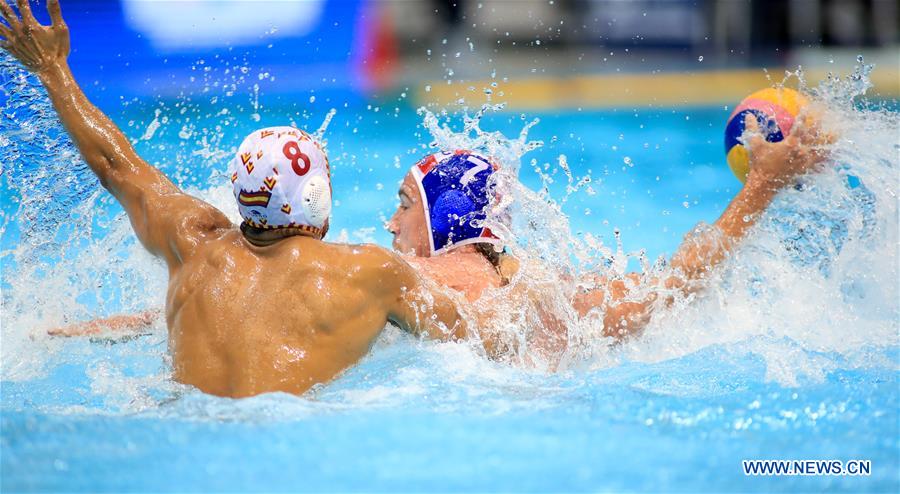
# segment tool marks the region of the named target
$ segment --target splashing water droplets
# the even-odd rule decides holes
[[[793,78],[814,101],[821,126],[842,136],[831,148],[831,163],[843,163],[803,180],[807,186],[783,190],[730,258],[708,276],[705,289],[685,297],[673,292],[667,302],[660,302],[643,336],[612,348],[602,334],[602,312],[578,319],[568,304],[576,290],[595,288],[591,282],[572,283],[571,279],[589,280],[598,275],[623,280],[632,259],[641,267],[633,296],[636,301],[650,295],[643,287],[672,274],[670,264],[662,257],[650,265],[644,252],[623,252],[620,230],[616,230],[614,252],[594,235],[571,235],[560,205],[549,196],[550,173],[533,160],[532,168],[546,184],[539,193],[527,189],[517,180],[522,156],[542,143],[526,139],[537,120],[526,121],[517,140],[482,130],[480,123],[486,112],[503,110],[503,105],[484,105],[474,116],[464,115],[462,132],[455,132],[428,110],[419,110],[438,149],[476,149],[498,160],[502,168],[495,178],[499,197],[485,223],[506,241],[510,252],[522,260],[523,272],[499,299],[508,319],[493,330],[505,333],[506,341],[516,342],[510,360],[539,368],[606,367],[623,359],[650,362],[680,357],[713,345],[726,345],[738,353],[757,354],[767,363],[767,378],[793,387],[808,379],[818,381],[841,361],[865,354],[863,349],[890,345],[897,330],[898,229],[896,192],[898,114],[861,108],[853,102],[867,92],[872,66],[861,62],[847,78],[828,78],[813,89],[807,89],[801,69],[788,73],[782,84]],[[557,360],[540,350],[541,324],[523,313],[523,306],[503,299],[524,286],[538,286],[555,314],[563,321],[566,349]],[[702,242],[724,242],[717,228],[702,223],[685,236],[685,247]],[[556,166],[573,183],[567,157],[561,156]],[[859,186],[848,186],[847,175],[858,177]],[[820,356],[817,352],[834,352],[838,360]],[[624,157],[625,165],[634,165],[630,157]],[[691,208],[692,202],[685,200],[681,206]]]
[[[785,77],[796,78],[821,109],[820,125],[841,136],[831,148],[833,165],[817,176],[804,178],[804,190],[786,189],[755,227],[734,258],[710,274],[708,289],[687,296],[660,297],[660,305],[643,336],[612,347],[602,332],[602,309],[579,319],[570,306],[574,294],[600,287],[600,276],[629,283],[628,269],[639,266],[638,283],[649,282],[672,272],[664,258],[651,263],[644,252],[625,252],[621,238],[630,230],[614,230],[614,245],[606,245],[599,231],[611,221],[605,209],[616,206],[608,195],[590,205],[599,230],[574,236],[562,207],[574,194],[589,190],[590,176],[579,177],[574,156],[534,162],[535,172],[548,180],[565,178],[565,197],[554,200],[547,190],[532,191],[519,181],[523,156],[544,144],[528,136],[540,121],[521,114],[521,131],[511,138],[482,128],[485,115],[505,110],[503,104],[488,104],[462,117],[462,129],[451,128],[448,115],[419,109],[433,149],[468,149],[488,155],[501,166],[491,179],[498,193],[483,224],[504,240],[522,267],[510,284],[483,301],[500,314],[489,329],[508,345],[505,361],[541,370],[607,367],[622,361],[652,362],[681,357],[707,347],[723,346],[733,353],[758,355],[766,362],[768,378],[790,386],[821,377],[838,365],[863,365],[857,356],[895,341],[897,329],[897,154],[898,114],[857,105],[870,87],[871,67],[860,60],[853,73],[843,78],[832,76],[808,89],[799,70]],[[114,312],[131,312],[164,303],[165,272],[135,241],[128,221],[91,174],[67,139],[39,85],[0,53],[0,73],[15,75],[0,80],[6,94],[0,128],[2,175],[11,200],[4,203],[2,226],[4,271],[3,380],[25,381],[46,373],[62,343],[40,336],[47,328]],[[143,147],[167,131],[178,134],[185,147],[176,158],[179,162],[228,159],[234,142],[222,140],[238,117],[261,121],[260,88],[254,81],[222,83],[213,124],[199,122],[196,106],[145,109],[151,123],[136,116],[134,129],[145,129]],[[192,184],[187,190],[235,216],[230,187],[216,186],[222,175],[197,178],[187,166],[174,169]],[[152,384],[126,382],[119,369],[97,365],[90,370],[97,390],[144,407],[146,394],[118,389],[116,382],[138,387]],[[702,224],[685,236],[688,246],[693,239],[715,237],[716,229]],[[148,352],[161,359],[166,350],[160,326]],[[336,111],[330,110],[314,136],[321,140]],[[230,66],[233,77],[246,77],[250,69],[242,63]],[[516,294],[540,291],[539,305]],[[634,172],[658,165],[645,156]],[[541,315],[549,310],[557,320],[551,328]],[[221,77],[221,72],[203,70],[196,77]],[[847,187],[849,175],[860,181],[857,187]],[[636,290],[637,300],[647,294]]]

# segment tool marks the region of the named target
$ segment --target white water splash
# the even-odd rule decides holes
[[[864,66],[850,80],[831,78],[807,92],[824,106],[823,124],[841,135],[831,152],[835,167],[806,181],[803,191],[786,191],[730,262],[721,267],[708,290],[656,315],[644,335],[613,348],[594,318],[579,319],[570,308],[571,295],[580,288],[574,280],[587,273],[622,277],[630,259],[638,259],[646,278],[658,274],[665,264],[651,264],[639,253],[624,252],[619,237],[611,247],[592,236],[574,237],[561,207],[570,195],[590,191],[591,178],[574,176],[563,156],[557,164],[567,179],[566,197],[550,197],[550,176],[531,163],[546,185],[535,192],[521,185],[522,157],[542,144],[527,137],[537,120],[528,122],[514,139],[480,128],[481,116],[502,106],[487,106],[463,120],[463,131],[455,131],[438,116],[423,110],[423,123],[439,149],[477,149],[499,160],[504,167],[495,177],[503,198],[494,205],[486,224],[507,241],[512,253],[523,261],[521,273],[493,301],[498,318],[492,328],[509,349],[503,361],[541,371],[613,366],[625,360],[651,362],[677,358],[720,344],[737,354],[754,354],[766,361],[769,379],[796,386],[808,379],[819,380],[832,368],[886,364],[878,350],[897,344],[897,190],[898,118],[895,112],[858,106],[868,79]],[[126,218],[120,214],[72,148],[37,82],[0,56],[0,80],[6,99],[0,124],[0,144],[4,144],[2,242],[3,283],[2,380],[21,381],[37,379],[62,362],[57,356],[64,343],[45,337],[48,328],[111,313],[131,312],[161,306],[166,284],[164,268],[136,243]],[[234,127],[235,113],[215,110],[219,123],[207,129],[190,124],[191,138],[173,152],[177,181],[236,220],[238,216],[230,188],[213,175],[201,178],[188,164],[194,159],[225,160],[234,152],[225,137]],[[130,380],[118,368],[86,362],[93,391],[109,395],[114,408],[133,411],[146,409],[157,379]],[[477,345],[430,345],[431,356],[456,369],[449,376],[491,375],[508,384],[512,371],[480,359]],[[549,329],[536,303],[502,295],[516,291],[540,290],[540,305],[554,313],[556,326]],[[198,116],[188,99],[167,109],[173,130],[186,128],[177,115]],[[347,399],[369,404],[396,391],[346,392]],[[425,377],[403,374],[412,393]],[[852,189],[846,185],[848,174],[858,178],[863,185]],[[346,234],[345,239],[371,238],[367,231]],[[248,112],[260,107],[254,91]],[[154,136],[169,130],[163,124],[154,129]],[[325,132],[331,112],[318,132]],[[223,91],[234,92],[233,85],[225,85]]]
[[[511,361],[543,369],[612,366],[624,360],[655,362],[678,358],[710,346],[724,345],[738,354],[755,354],[767,362],[767,379],[794,386],[808,380],[820,382],[831,369],[881,365],[891,359],[877,357],[879,348],[886,352],[897,346],[900,315],[898,285],[898,160],[900,120],[896,112],[869,106],[863,99],[872,67],[861,62],[847,78],[831,76],[813,89],[807,87],[801,71],[789,73],[781,85],[794,80],[814,102],[820,127],[838,136],[824,171],[804,178],[800,188],[784,190],[729,260],[721,265],[701,292],[686,297],[677,295],[670,307],[659,304],[645,333],[616,346],[602,336],[602,312],[578,319],[569,303],[577,285],[572,281],[592,274],[620,280],[631,257],[644,268],[638,277],[647,284],[667,271],[664,259],[650,265],[641,252],[623,253],[618,233],[614,250],[588,234],[583,240],[572,235],[560,206],[568,196],[557,201],[547,195],[549,175],[534,166],[545,185],[539,193],[527,189],[518,181],[523,155],[542,143],[526,139],[536,120],[525,125],[517,139],[509,139],[496,132],[484,132],[479,125],[483,114],[503,107],[485,105],[473,117],[463,116],[463,129],[457,133],[424,108],[424,124],[441,150],[466,149],[479,151],[499,161],[503,170],[496,176],[500,198],[485,223],[503,238],[513,254],[522,261],[523,271],[511,284],[489,298],[495,326],[486,330],[502,333]],[[562,156],[558,164],[568,178],[567,195],[590,183],[590,177],[574,178]],[[564,329],[548,330],[547,319],[534,316],[542,307],[552,312]],[[540,292],[540,304],[533,303],[520,293],[528,285]],[[708,235],[703,224],[692,235]]]
[[[900,121],[896,112],[867,107],[864,97],[872,67],[860,63],[853,73],[844,79],[832,77],[809,90],[801,77],[798,85],[812,97],[819,110],[820,126],[838,136],[824,171],[804,178],[801,187],[784,190],[730,260],[721,267],[707,289],[689,303],[683,303],[654,320],[642,338],[630,342],[617,351],[616,359],[658,361],[682,356],[712,345],[725,345],[737,352],[759,355],[767,364],[767,378],[788,385],[797,385],[808,379],[819,383],[830,369],[884,365],[872,350],[897,348],[900,325],[898,253],[898,160]]]

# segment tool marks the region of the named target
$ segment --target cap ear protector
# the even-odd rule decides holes
[[[306,132],[292,127],[271,127],[254,131],[244,139],[230,165],[231,179],[240,214],[246,224],[257,229],[270,230],[284,228],[295,228],[319,237],[324,235],[326,222],[330,215],[332,203],[331,195],[330,171],[327,156],[320,144]]]
[[[330,185],[326,179],[320,176],[312,176],[305,184],[302,191],[302,200],[303,210],[306,217],[312,224],[323,225],[330,215],[332,204]]]
[[[439,153],[427,156],[411,168],[411,173],[417,184],[425,210],[426,223],[430,233],[429,240],[431,254],[436,255],[460,246],[478,243],[501,244],[501,242],[483,223],[487,216],[487,210],[494,195],[488,180],[497,168],[489,159],[468,151],[459,150],[452,153]]]

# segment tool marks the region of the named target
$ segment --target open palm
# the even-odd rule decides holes
[[[31,11],[28,0],[16,0],[21,19],[4,0],[0,0],[0,13],[7,24],[0,23],[0,47],[4,48],[29,69],[36,72],[40,72],[57,62],[65,60],[69,53],[70,45],[68,28],[62,18],[58,0],[48,0],[47,5],[52,22],[51,26],[45,26],[38,23]]]

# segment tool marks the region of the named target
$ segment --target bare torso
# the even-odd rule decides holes
[[[438,256],[430,257],[405,257],[404,259],[420,272],[442,286],[446,286],[463,294],[470,303],[479,299],[484,291],[489,288],[499,288],[503,283],[503,279],[497,269],[481,254],[467,246]]]
[[[316,383],[328,381],[365,354],[388,320],[388,309],[382,301],[385,294],[373,293],[380,274],[370,248],[329,244],[307,237],[294,236],[267,247],[258,247],[247,242],[237,230],[229,230],[219,238],[206,243],[170,277],[166,314],[175,378],[214,395],[245,396],[267,391],[303,392]]]
[[[438,284],[460,292],[475,308],[473,316],[478,320],[478,336],[488,355],[497,358],[503,358],[517,352],[517,343],[497,329],[527,325],[518,329],[528,335],[529,347],[534,354],[527,357],[527,361],[533,361],[533,357],[538,356],[554,368],[566,346],[566,325],[544,302],[537,288],[525,282],[502,292],[489,291],[506,285],[519,269],[519,262],[511,256],[502,257],[499,269],[471,246],[464,246],[458,249],[433,257],[404,257],[418,271]],[[520,314],[533,314],[534,317],[519,318]]]
[[[21,16],[0,0],[0,47],[39,77],[60,119],[88,166],[126,211],[137,236],[148,251],[166,261],[170,276],[166,312],[176,379],[217,395],[244,396],[269,391],[303,392],[317,382],[326,382],[363,355],[389,319],[403,328],[435,338],[465,337],[466,328],[454,305],[444,294],[426,291],[408,265],[382,249],[369,246],[336,246],[303,236],[284,239],[268,247],[251,246],[219,210],[184,193],[161,172],[138,156],[128,139],[105,114],[89,102],[68,67],[69,33],[56,0],[47,0],[51,25],[41,25],[32,14],[28,1],[17,2]],[[753,116],[746,116],[748,154],[752,157],[747,182],[716,222],[708,238],[688,239],[670,263],[678,272],[674,285],[688,286],[728,256],[733,246],[743,238],[780,189],[794,185],[798,176],[815,170],[824,164],[833,135],[820,133],[811,115],[803,114],[803,122],[782,141],[768,144]],[[502,282],[498,273],[473,257],[447,257],[422,262],[433,266],[428,272],[438,283],[464,292],[470,301],[483,298],[480,293]],[[648,312],[655,297],[635,301],[622,311],[620,322]],[[530,301],[541,309],[539,287],[524,286],[522,298],[510,294],[511,302]],[[643,327],[639,324],[603,324],[610,334],[622,337]],[[599,293],[583,300],[582,314],[606,296],[602,286]],[[541,320],[550,312],[537,310]],[[501,307],[489,299],[483,305]]]

